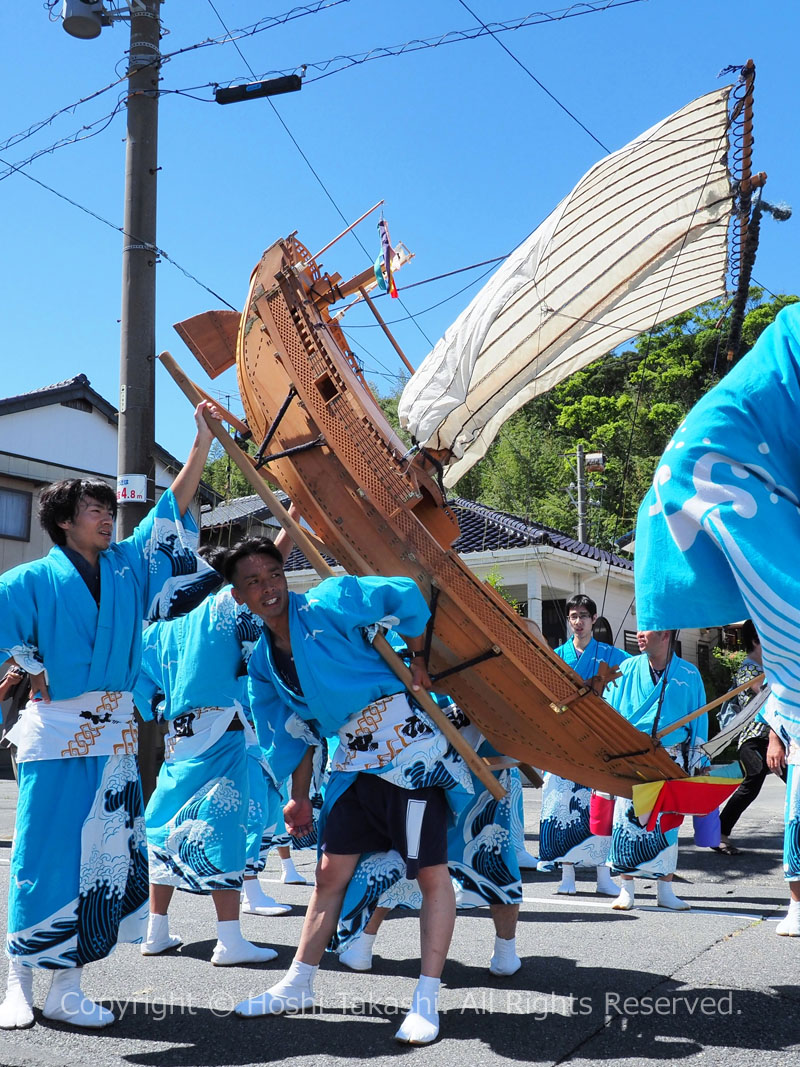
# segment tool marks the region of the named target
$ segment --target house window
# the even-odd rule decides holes
[[[636,631],[624,630],[624,651],[631,655],[638,655],[640,652],[636,637]]]
[[[32,493],[4,488],[0,488],[0,537],[17,540],[29,541],[30,537],[30,530],[32,499]]]
[[[549,644],[554,648],[564,643],[567,638],[566,607],[566,599],[547,599],[542,601],[542,631]]]
[[[638,631],[630,631],[626,630],[624,633],[624,650],[631,655],[639,655],[640,653],[636,635]],[[681,658],[682,646],[680,640],[676,640],[674,646],[674,653],[677,657]]]

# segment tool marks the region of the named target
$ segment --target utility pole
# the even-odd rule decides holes
[[[579,443],[576,448],[576,479],[578,523],[577,528],[577,539],[581,542],[587,542],[587,511],[585,469],[585,458],[583,446]]]
[[[121,498],[117,522],[117,539],[126,538],[154,503],[155,361],[156,244],[158,95],[161,59],[159,47],[161,34],[159,9],[162,0],[142,0],[130,6],[130,39],[127,114],[126,169],[123,249],[118,456],[118,476],[146,476],[146,490],[140,491],[133,481],[133,499]]]

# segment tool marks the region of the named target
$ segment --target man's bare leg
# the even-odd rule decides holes
[[[239,916],[240,892],[237,888],[229,890],[216,890],[211,893],[217,916],[217,928],[218,940],[212,954],[211,962],[216,966],[231,966],[249,963],[261,963],[268,962],[276,958],[277,952],[270,948],[262,948],[253,944],[245,939],[241,932]]]
[[[316,884],[309,903],[297,951],[292,966],[281,981],[260,995],[241,1002],[235,1008],[236,1014],[246,1018],[301,1010],[314,1005],[313,982],[320,961],[327,945],[335,931],[346,889],[359,859],[359,854],[337,855],[325,852],[317,865],[315,878]]]
[[[496,934],[493,954],[491,958],[489,969],[492,974],[499,976],[507,976],[515,973],[521,968],[521,961],[517,955],[515,939],[519,910],[519,904],[498,904],[489,906],[494,923]]]
[[[147,936],[140,948],[142,955],[157,955],[176,948],[182,944],[181,938],[169,932],[168,908],[174,892],[174,886],[151,883],[149,893],[149,914]]]
[[[454,892],[446,863],[420,869],[417,876],[422,896],[422,906],[420,914],[421,956],[421,974],[412,998],[411,1008],[394,1038],[401,1042],[411,1044],[427,1044],[435,1040],[439,1031],[438,996],[441,974],[450,944],[455,921],[456,909]]]

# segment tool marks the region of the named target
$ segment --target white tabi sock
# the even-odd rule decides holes
[[[10,958],[8,962],[8,971],[6,995],[0,1007],[0,1029],[19,1029],[31,1027],[34,1023],[33,1006],[33,968],[25,965],[16,959]]]
[[[516,943],[515,938],[505,939],[495,936],[494,950],[489,967],[490,973],[497,976],[508,976],[517,972],[521,966],[521,961],[516,952]]]
[[[307,885],[307,880],[297,871],[291,857],[286,858],[281,858],[282,873],[281,878],[282,882],[286,884]]]
[[[272,949],[259,947],[246,940],[241,933],[239,920],[217,921],[218,940],[212,954],[211,963],[216,966],[231,966],[243,964],[269,962],[277,957],[277,952]]]
[[[781,936],[790,936],[795,937],[800,936],[800,901],[791,900],[786,917],[776,926],[776,933]]]
[[[439,1033],[438,997],[441,980],[421,974],[412,998],[411,1008],[394,1037],[399,1042],[415,1045],[425,1045],[434,1041]]]
[[[348,948],[339,953],[339,961],[352,970],[361,971],[367,971],[371,969],[374,944],[377,935],[371,935],[362,932],[351,944]]]
[[[660,880],[657,883],[657,902],[658,906],[674,910],[690,910],[692,905],[676,896],[672,887],[671,882]]]
[[[611,906],[613,910],[631,910],[635,904],[635,898],[633,884],[633,880],[624,880],[621,885],[619,894]]]
[[[575,872],[574,864],[568,863],[562,864],[562,879],[557,891],[558,893],[571,895],[576,893]]]
[[[605,865],[601,865],[596,868],[596,892],[602,895],[617,896],[620,887],[612,879],[609,868]]]
[[[148,920],[147,936],[140,949],[142,955],[157,955],[177,947],[182,944],[181,938],[176,935],[171,935],[169,931],[169,916],[150,912]]]
[[[292,910],[291,905],[280,904],[272,897],[266,894],[257,878],[243,880],[242,898],[242,912],[246,914],[254,914],[275,917],[287,914]]]
[[[82,967],[54,971],[52,981],[44,1006],[43,1013],[46,1018],[79,1027],[94,1028],[103,1028],[116,1021],[113,1013],[90,999],[81,991]]]
[[[243,1001],[236,1005],[234,1010],[237,1015],[243,1017],[256,1017],[266,1015],[276,1015],[301,1011],[314,1006],[315,998],[313,991],[313,983],[319,967],[294,960],[288,972],[281,981],[260,995]]]

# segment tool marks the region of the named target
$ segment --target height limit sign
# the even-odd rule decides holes
[[[125,503],[132,502],[143,503],[147,501],[147,479],[146,475],[120,475],[117,480],[117,490],[116,494],[118,503]]]

